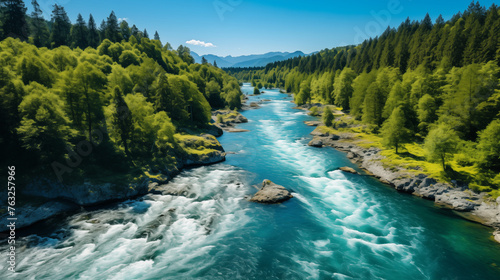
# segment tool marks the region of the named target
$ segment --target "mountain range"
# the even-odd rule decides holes
[[[195,60],[196,63],[201,63],[202,57],[205,57],[210,64],[216,61],[218,67],[224,68],[229,67],[263,67],[270,63],[278,61],[287,60],[287,59],[307,55],[300,51],[296,51],[292,53],[288,52],[271,52],[263,54],[255,55],[233,56],[227,56],[223,57],[211,54],[203,55],[199,55],[191,50],[191,55]]]

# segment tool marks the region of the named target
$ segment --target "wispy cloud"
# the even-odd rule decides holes
[[[214,44],[205,42],[204,41],[196,40],[193,39],[193,40],[186,41],[186,44],[194,45],[198,46],[207,47],[217,47]]]
[[[119,23],[120,22],[124,21],[128,21],[128,18],[118,18]]]

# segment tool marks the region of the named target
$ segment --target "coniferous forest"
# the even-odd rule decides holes
[[[64,173],[67,167],[57,164],[66,160],[78,149],[88,149],[77,146],[82,141],[99,142],[78,169],[80,174],[73,172],[70,176],[74,178],[102,174],[106,170],[128,170],[138,167],[156,170],[173,169],[181,146],[173,135],[188,130],[192,132],[203,131],[209,124],[212,108],[241,108],[239,83],[235,79],[209,63],[195,64],[188,48],[182,45],[174,51],[168,43],[163,44],[156,32],[153,40],[149,39],[147,31],[139,31],[136,26],[129,27],[126,21],[119,23],[113,11],[97,28],[95,19],[90,15],[87,23],[80,14],[75,24],[71,23],[63,7],[54,4],[51,21],[42,18],[40,8],[36,0],[32,1],[34,12],[27,16],[24,1],[13,1],[1,1],[0,83],[0,146],[3,162],[17,159],[19,168],[39,174]]]
[[[360,45],[326,49],[311,55],[269,64],[261,69],[230,68],[226,70],[240,80],[271,87],[283,88],[293,93],[297,105],[315,103],[332,104],[352,116],[351,125],[364,127],[364,132],[381,137],[385,147],[395,149],[397,154],[405,143],[418,143],[425,149],[427,160],[441,165],[447,179],[457,178],[470,182],[469,186],[478,191],[498,190],[500,183],[500,73],[500,7],[493,5],[488,9],[473,1],[464,12],[456,14],[447,22],[440,16],[433,22],[429,15],[419,22],[408,19],[397,28],[389,28],[378,37],[366,40]],[[460,174],[453,173],[458,169],[465,170]]]

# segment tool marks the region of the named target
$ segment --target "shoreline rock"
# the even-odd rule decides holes
[[[360,174],[357,171],[350,167],[341,167],[337,169],[347,173],[356,174]]]
[[[392,169],[390,170],[384,167],[380,160],[385,158],[380,154],[381,150],[375,147],[371,147],[367,149],[359,146],[351,142],[347,142],[341,139],[337,140],[329,140],[328,135],[318,136],[317,134],[313,139],[322,140],[324,146],[329,146],[346,153],[348,158],[354,163],[364,170],[367,174],[376,178],[381,182],[387,184],[399,191],[407,193],[429,200],[434,201],[435,205],[451,209],[458,212],[462,218],[491,227],[495,230],[494,236],[496,241],[500,242],[500,197],[495,201],[491,201],[486,198],[484,193],[478,194],[463,186],[455,186],[445,183],[440,183],[435,179],[423,174],[414,175],[403,168]]]
[[[236,129],[235,126],[241,123],[247,123],[248,119],[244,117],[241,113],[229,110],[217,110],[212,112],[212,121],[216,127],[224,131],[229,132],[244,132],[246,131]]]
[[[260,189],[249,201],[254,202],[265,204],[276,204],[281,203],[293,198],[292,194],[284,187],[280,185],[274,183],[269,180],[264,180]]]
[[[203,134],[199,136],[193,135],[193,138],[204,138],[204,144],[208,145],[207,149],[200,153],[188,153],[177,156],[178,164],[174,167],[161,173],[161,176],[153,178],[146,178],[140,182],[125,184],[127,183],[106,183],[100,184],[87,181],[80,184],[73,184],[69,185],[53,180],[45,178],[35,178],[29,183],[25,187],[20,193],[25,199],[22,203],[18,203],[16,210],[16,215],[20,218],[16,228],[23,228],[28,227],[36,223],[53,217],[62,214],[66,214],[79,211],[84,207],[105,206],[109,204],[139,197],[151,193],[155,192],[154,187],[160,183],[166,183],[170,181],[184,169],[197,166],[209,165],[225,161],[226,154],[223,148],[215,137],[209,134]],[[188,148],[192,148],[196,150],[196,139],[190,142],[188,138],[183,144]],[[0,213],[0,219],[6,220],[8,217],[8,212]],[[0,232],[4,232],[9,229],[0,230]],[[22,202],[19,198],[17,202]]]

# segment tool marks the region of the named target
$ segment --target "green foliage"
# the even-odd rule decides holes
[[[351,97],[354,91],[352,85],[353,81],[356,77],[356,73],[352,69],[348,68],[344,68],[339,76],[335,78],[334,89],[334,95],[335,105],[342,107],[346,111],[350,110],[349,103]]]
[[[23,1],[19,0],[12,0],[8,1],[1,1],[1,19],[0,17],[1,30],[3,30],[3,35],[0,39],[3,39],[7,37],[18,38],[24,41],[28,39],[28,26],[26,20],[26,8]]]
[[[307,103],[311,103],[311,94],[310,81],[308,80],[304,81],[300,84],[300,89],[299,93],[295,95],[295,103],[298,105],[302,105]]]
[[[334,117],[331,110],[328,106],[326,106],[323,113],[322,120],[326,127],[331,127],[334,119]]]
[[[434,98],[428,94],[426,94],[419,100],[417,112],[418,114],[418,118],[420,122],[418,126],[420,130],[421,131],[425,134],[426,134],[428,130],[428,126],[432,123],[437,119],[436,110],[437,112],[437,106],[436,102]]]
[[[397,155],[398,149],[402,143],[408,142],[409,138],[410,132],[405,126],[406,121],[404,112],[402,106],[395,108],[394,110],[389,118],[384,123],[381,130],[381,133],[383,137],[383,142],[384,146],[390,147],[394,147]]]
[[[326,49],[314,54],[273,63],[261,68],[235,68],[226,70],[241,81],[273,85],[294,93],[295,103],[301,105],[314,101],[343,107],[357,120],[362,120],[363,128],[376,132],[384,122],[388,122],[396,108],[400,107],[404,113],[404,127],[408,129],[409,137],[417,141],[429,134],[429,129],[444,126],[449,127],[455,146],[465,142],[484,150],[477,150],[473,157],[461,153],[453,164],[458,163],[460,168],[471,169],[478,168],[483,177],[490,178],[489,172],[498,172],[497,159],[488,151],[491,147],[481,136],[489,124],[500,117],[500,39],[500,7],[493,5],[487,9],[474,2],[464,13],[458,13],[446,22],[440,16],[434,25],[428,15],[421,21],[406,20],[396,29],[388,29],[378,37],[368,39],[359,45]],[[449,149],[438,158],[444,166],[453,149]],[[429,149],[439,138],[434,132],[427,141]],[[489,132],[487,138],[496,139]],[[436,143],[437,150],[442,151]]]
[[[431,130],[425,140],[424,148],[426,151],[427,158],[431,161],[438,161],[442,164],[443,170],[446,170],[446,163],[452,156],[456,152],[459,139],[456,131],[452,129],[449,125],[442,123]]]
[[[29,151],[33,151],[40,156],[40,159],[44,162],[60,158],[65,151],[64,147],[70,145],[69,141],[77,132],[70,127],[71,123],[64,110],[65,106],[64,102],[55,94],[40,84],[34,83],[27,88],[28,93],[19,106],[19,115],[21,119],[20,125],[17,129],[23,147]]]
[[[314,106],[309,109],[310,112],[308,114],[312,116],[317,116],[319,115],[318,108],[317,106]]]
[[[187,126],[191,129],[202,129],[211,117],[209,100],[216,107],[241,108],[241,92],[238,82],[223,71],[210,65],[188,64],[174,52],[161,46],[160,42],[143,39],[133,44],[128,42],[114,43],[106,39],[98,48],[74,49],[64,46],[53,49],[39,48],[16,39],[9,38],[0,42],[0,138],[3,161],[12,161],[13,157],[30,158],[22,164],[31,165],[35,169],[45,168],[55,161],[60,162],[73,161],[82,141],[100,139],[101,144],[91,146],[93,151],[79,164],[79,174],[75,173],[74,178],[112,167],[125,173],[135,165],[154,166],[158,169],[173,168],[178,154],[178,145],[174,137],[176,127]],[[80,25],[73,26],[73,35],[80,36],[75,28],[87,26],[79,16]]]
[[[500,121],[498,119],[491,122],[486,128],[486,129],[479,133],[479,139],[477,148],[479,153],[479,166],[484,169],[492,170],[496,172],[500,172]]]

